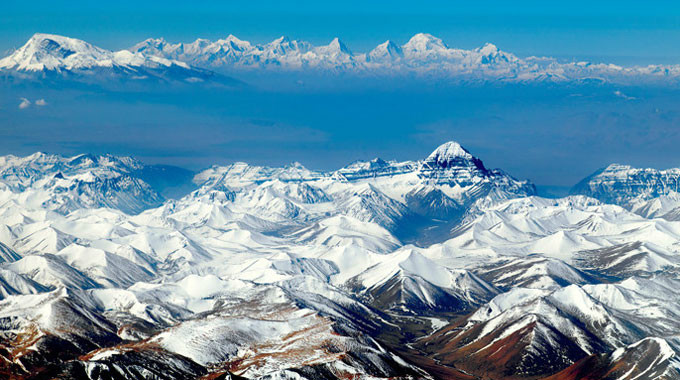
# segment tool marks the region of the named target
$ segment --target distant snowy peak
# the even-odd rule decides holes
[[[286,72],[316,70],[336,72],[340,71],[358,75],[391,75],[414,74],[422,76],[446,77],[477,81],[495,80],[514,82],[526,82],[605,81],[628,83],[643,80],[667,81],[671,78],[680,79],[680,65],[658,65],[627,67],[604,63],[574,62],[564,62],[548,57],[530,57],[522,58],[501,50],[491,42],[470,50],[450,47],[439,38],[427,33],[417,33],[402,45],[389,40],[364,53],[354,52],[336,37],[327,45],[314,46],[307,42],[281,37],[266,44],[254,44],[239,39],[231,35],[225,39],[214,41],[199,39],[191,43],[170,43],[162,39],[149,39],[133,46],[129,51],[155,55],[168,59],[183,61],[196,66],[215,68],[232,71],[262,69]]]
[[[390,40],[389,40],[379,45],[368,53],[366,57],[366,62],[381,62],[400,59],[403,58],[403,52],[402,48]]]
[[[138,213],[148,208],[160,205],[165,198],[160,194],[168,187],[176,186],[190,178],[190,172],[174,167],[161,167],[146,165],[131,157],[121,157],[110,155],[97,155],[85,154],[69,157],[38,152],[25,157],[9,156],[0,156],[0,188],[7,192],[4,196],[11,196],[24,202],[24,206],[32,209],[43,208],[65,214],[81,208],[92,208],[109,207],[128,213]]]
[[[364,53],[354,52],[337,37],[325,45],[315,46],[308,42],[293,39],[283,36],[268,43],[257,44],[242,40],[233,35],[217,40],[198,39],[189,43],[174,43],[161,38],[151,38],[134,45],[130,49],[115,52],[102,49],[77,39],[54,35],[37,33],[24,45],[0,61],[0,69],[21,73],[83,73],[94,71],[137,80],[144,79],[179,80],[188,82],[221,81],[236,86],[237,82],[196,67],[234,71],[270,70],[284,72],[302,72],[315,71],[375,76],[415,75],[419,77],[445,78],[477,82],[493,81],[512,82],[593,82],[631,83],[648,82],[670,84],[680,80],[680,65],[658,65],[623,67],[613,64],[581,62],[564,62],[548,57],[531,57],[521,58],[501,50],[491,42],[471,50],[449,47],[441,39],[426,33],[418,33],[401,46],[389,40]]]
[[[328,45],[314,46],[307,42],[295,40],[282,36],[267,44],[257,45],[239,39],[230,34],[227,38],[214,41],[199,39],[190,43],[170,43],[163,39],[148,39],[133,46],[129,51],[155,55],[161,57],[187,62],[197,66],[217,68],[268,68],[299,69],[305,67],[322,67],[326,68],[355,66],[353,53],[340,39],[334,38]]]
[[[444,52],[449,50],[448,46],[440,39],[430,34],[422,33],[418,33],[411,38],[407,43],[402,46],[402,50],[408,55],[414,55],[429,52]]]
[[[418,168],[418,163],[414,161],[399,162],[393,161],[386,161],[380,158],[376,158],[368,161],[356,161],[334,172],[332,176],[339,179],[351,181],[370,178],[374,178],[386,176],[390,176],[414,172]]]
[[[281,37],[269,43],[260,45],[241,40],[231,35],[224,39],[213,41],[200,39],[188,44],[180,43],[172,44],[163,39],[148,39],[133,46],[130,51],[183,61],[199,66],[229,68],[272,68],[285,70],[307,68],[336,69],[341,68],[346,69],[350,68],[361,71],[368,70],[399,70],[407,68],[437,69],[442,67],[426,67],[431,65],[453,64],[467,66],[472,64],[483,65],[512,63],[519,61],[515,56],[502,52],[492,44],[473,50],[450,49],[442,40],[429,34],[418,33],[402,46],[388,40],[367,53],[354,53],[338,38],[334,38],[328,45],[314,46],[307,42]]]
[[[285,36],[281,36],[268,44],[265,45],[264,51],[271,56],[291,54],[297,52],[306,52],[312,49],[309,43],[301,41],[293,40]]]
[[[60,178],[77,173],[88,173],[105,177],[109,177],[138,170],[144,167],[143,163],[131,157],[121,157],[109,155],[99,155],[83,154],[69,157],[37,152],[29,156],[21,157],[12,155],[0,156],[0,181],[13,187],[22,188],[27,187],[43,178],[56,176]]]
[[[497,46],[491,43],[487,43],[482,47],[475,50],[480,55],[477,62],[480,64],[492,64],[507,63],[518,62],[519,58],[514,55],[504,52],[498,49]]]
[[[328,45],[319,47],[317,48],[318,50],[334,54],[341,54],[352,55],[352,52],[350,50],[339,38],[335,37]]]
[[[27,43],[10,56],[0,60],[0,68],[4,68],[28,71],[39,71],[48,70],[55,71],[81,69],[96,67],[149,67],[156,68],[160,66],[170,67],[175,66],[190,69],[186,63],[164,59],[156,56],[146,56],[140,53],[132,53],[126,50],[112,52],[99,48],[81,40],[56,35],[37,33],[31,37]]]
[[[37,33],[30,38],[27,43],[17,50],[10,56],[0,60],[0,67],[30,71],[55,70],[66,68],[102,65],[105,62],[112,64],[113,54],[83,41],[61,36]]]
[[[123,50],[114,52],[103,49],[81,40],[57,35],[37,33],[30,38],[28,42],[8,56],[0,60],[0,70],[7,70],[19,73],[30,74],[88,74],[95,71],[99,74],[125,79],[141,80],[148,79],[171,81],[198,82],[213,78],[218,79],[212,72],[195,68],[184,62],[165,58],[158,54],[147,54],[141,51],[134,52]],[[164,40],[154,40],[153,44],[157,46],[163,46],[167,44]],[[94,80],[91,75],[83,75],[89,80]]]
[[[664,211],[669,213],[673,209],[680,206],[680,198],[676,195],[680,190],[680,168],[674,168],[663,170],[648,168],[636,168],[626,165],[612,164],[607,167],[597,171],[580,182],[571,189],[571,194],[581,194],[595,198],[603,202],[620,205],[629,209],[634,209],[640,214],[647,217],[652,216],[663,216]],[[646,203],[652,201],[657,204]]]

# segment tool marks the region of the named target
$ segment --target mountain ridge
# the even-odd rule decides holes
[[[399,75],[407,73],[448,77],[463,77],[511,82],[568,82],[591,81],[594,77],[606,81],[626,83],[641,79],[652,80],[676,78],[680,75],[680,65],[654,65],[630,67],[623,67],[611,64],[582,62],[563,62],[547,57],[532,57],[520,58],[513,54],[500,50],[495,44],[487,43],[478,48],[469,50],[450,48],[440,39],[428,33],[417,33],[401,46],[389,40],[364,53],[354,53],[336,38],[328,45],[315,47],[307,42],[281,37],[269,43],[255,44],[244,42],[236,49],[224,43],[224,40],[211,41],[199,39],[192,43],[171,44],[163,39],[148,39],[129,48],[134,52],[142,51],[165,58],[180,59],[200,66],[233,70],[252,70],[265,69],[289,71],[302,71],[311,69],[347,72],[363,75]],[[276,48],[286,44],[286,49]]]
[[[61,36],[37,33],[24,45],[0,61],[0,70],[10,73],[53,73],[70,74],[81,80],[88,78],[87,73],[93,72],[130,80],[168,80],[178,82],[217,82],[237,86],[238,81],[218,75],[209,70],[217,70],[234,73],[259,71],[312,73],[316,72],[347,73],[360,76],[398,76],[414,74],[421,77],[442,77],[461,80],[521,83],[589,83],[594,80],[621,84],[648,83],[661,84],[676,83],[680,76],[680,65],[653,65],[624,67],[612,64],[581,62],[564,62],[548,57],[520,57],[501,50],[491,43],[469,50],[448,47],[442,40],[427,33],[418,33],[401,46],[389,40],[366,53],[355,53],[336,37],[327,45],[315,46],[307,42],[281,37],[265,44],[253,44],[231,35],[225,38],[212,41],[200,38],[190,43],[171,43],[162,38],[149,38],[126,50],[111,52],[93,46],[83,41]]]

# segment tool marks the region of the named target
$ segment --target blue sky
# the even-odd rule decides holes
[[[641,2],[625,1],[577,1],[563,2],[531,1],[516,2],[498,1],[370,1],[198,1],[192,2],[171,0],[162,2],[149,2],[124,0],[112,2],[72,1],[30,1],[4,0],[0,8],[0,52],[19,46],[33,33],[38,31],[79,37],[109,49],[122,49],[145,38],[163,36],[170,40],[189,41],[199,37],[218,38],[231,34],[256,42],[265,42],[282,35],[324,44],[337,35],[354,50],[364,51],[389,38],[401,43],[417,32],[429,32],[440,37],[451,46],[471,48],[491,41],[503,49],[521,55],[542,55],[623,63],[671,63],[680,61],[680,3],[668,1]]]

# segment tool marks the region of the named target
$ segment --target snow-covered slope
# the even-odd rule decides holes
[[[277,169],[238,163],[208,168],[194,176],[196,190],[178,199],[163,200],[155,188],[168,185],[177,172],[155,169],[130,158],[83,155],[68,158],[44,154],[0,159],[0,378],[156,379],[221,378],[276,379],[410,379],[451,378],[536,379],[554,375],[605,376],[673,379],[678,367],[675,354],[680,348],[680,221],[645,218],[626,209],[579,195],[556,200],[536,197],[531,183],[485,167],[481,160],[453,141],[440,146],[424,159],[404,162],[358,161],[333,172],[312,171],[296,163]],[[439,49],[437,41],[423,40],[400,54],[413,54],[423,48]]]
[[[529,254],[536,254],[561,260],[583,270],[595,271],[601,275],[624,277],[634,274],[651,273],[679,268],[678,253],[679,232],[677,223],[659,219],[645,219],[618,206],[602,204],[591,198],[574,196],[560,199],[546,199],[535,197],[513,199],[476,209],[467,216],[466,220],[452,231],[452,238],[436,249],[458,250],[469,255],[482,255],[490,260],[511,256],[526,258]],[[574,278],[575,273],[565,273],[570,277]]]
[[[642,380],[665,380],[680,379],[680,368],[675,358],[676,354],[664,339],[657,338],[646,338],[628,346],[619,348],[610,353],[593,355],[576,363],[568,368],[553,376],[546,378],[546,380],[565,380],[586,378],[596,378],[606,380],[612,379],[627,380],[637,379]]]
[[[596,285],[584,286],[571,285],[554,291],[517,288],[496,297],[478,310],[461,324],[445,328],[428,339],[428,349],[433,350],[440,360],[461,366],[466,369],[497,376],[503,373],[519,373],[536,376],[544,376],[587,354],[606,353],[617,348],[613,360],[622,359],[620,363],[608,363],[613,367],[628,367],[625,372],[636,364],[646,362],[651,368],[636,367],[637,374],[648,372],[658,375],[665,372],[672,373],[669,360],[675,355],[674,350],[662,339],[652,338],[653,347],[640,354],[629,353],[632,357],[624,360],[621,356],[639,344],[638,340],[646,336],[673,336],[679,327],[677,321],[663,320],[661,316],[675,316],[677,294],[671,294],[666,303],[656,303],[656,310],[648,305],[636,309],[626,302],[625,297],[605,296],[616,292],[608,288],[613,285]],[[659,293],[659,286],[668,280],[656,279],[643,285],[659,284],[652,287],[655,297],[665,297],[664,293]],[[591,368],[580,375],[592,376],[598,369]],[[623,289],[634,285],[614,286],[629,296]],[[629,301],[648,299],[644,297],[628,297]],[[538,355],[551,353],[550,358],[541,359]],[[642,357],[646,355],[654,355],[647,363]],[[651,317],[655,311],[657,318]]]
[[[405,249],[382,258],[381,262],[371,266],[362,273],[351,279],[347,282],[360,294],[369,298],[369,302],[374,306],[383,309],[395,308],[403,311],[416,313],[421,315],[431,309],[454,312],[459,312],[469,310],[496,295],[498,290],[467,270],[445,268],[435,263],[417,252]]]

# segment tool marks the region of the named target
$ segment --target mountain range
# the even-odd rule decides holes
[[[233,86],[240,84],[236,80],[214,72],[224,72],[237,75],[253,71],[350,74],[362,77],[395,77],[408,76],[446,78],[451,81],[481,82],[560,83],[597,83],[608,82],[622,84],[677,84],[680,77],[680,65],[655,65],[624,67],[612,64],[584,62],[565,62],[549,57],[520,57],[501,50],[489,43],[477,49],[468,50],[448,47],[441,39],[426,33],[416,34],[402,45],[388,40],[366,53],[355,53],[336,37],[327,45],[315,46],[307,42],[282,37],[265,44],[253,44],[231,35],[215,41],[200,39],[190,43],[172,43],[160,38],[144,40],[127,50],[114,52],[99,48],[78,39],[37,33],[24,45],[0,61],[0,73],[11,78],[42,80],[58,77],[90,82],[104,78],[137,82],[154,81],[181,83],[218,83]]]
[[[0,59],[0,73],[15,79],[25,79],[41,81],[60,79],[92,83],[103,83],[107,81],[158,82],[200,83],[208,81],[218,83],[237,83],[232,79],[217,75],[210,71],[190,66],[186,63],[124,50],[114,52],[99,48],[81,40],[56,35],[36,33],[24,45],[5,58]]]
[[[358,161],[331,172],[310,170],[297,163],[276,168],[237,163],[210,167],[195,174],[178,168],[146,165],[130,157],[83,155],[68,157],[39,153],[26,157],[4,156],[0,165],[0,376],[14,379],[568,379],[680,379],[680,251],[680,222],[663,214],[646,213],[632,205],[673,197],[672,170],[635,169],[618,165],[597,172],[575,187],[571,196],[555,199],[537,197],[535,186],[497,169],[491,169],[457,142],[447,142],[423,159],[403,162],[381,160]]]

